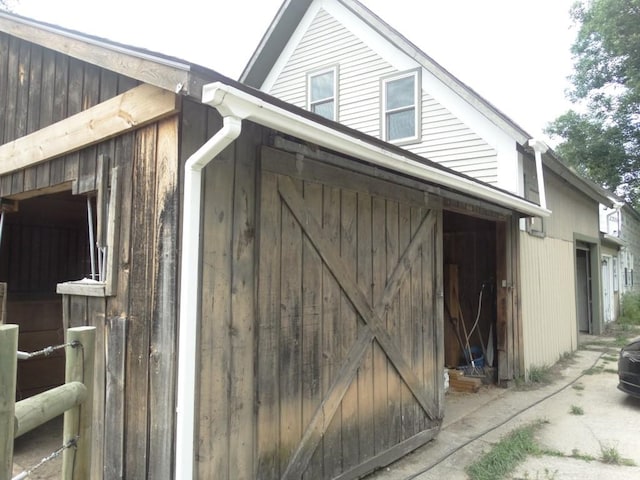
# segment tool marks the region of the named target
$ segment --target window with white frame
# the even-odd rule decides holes
[[[308,74],[307,78],[308,104],[308,110],[331,120],[337,120],[336,116],[337,94],[337,68],[335,67],[329,69]]]
[[[382,79],[382,131],[384,140],[396,143],[416,141],[420,140],[420,94],[420,85],[419,70],[388,77]]]

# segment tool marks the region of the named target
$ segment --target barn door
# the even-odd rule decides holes
[[[286,154],[269,149],[264,153],[261,189],[258,356],[257,361],[257,473],[260,478],[354,478],[409,451],[434,437],[442,415],[442,337],[441,292],[440,210],[427,207],[424,193],[306,160],[297,159],[297,174],[293,178]]]

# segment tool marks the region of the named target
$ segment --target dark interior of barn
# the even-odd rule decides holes
[[[87,197],[63,192],[13,202],[5,209],[0,248],[0,282],[6,282],[6,323],[18,324],[20,329],[18,349],[25,352],[33,352],[46,347],[63,343],[62,302],[61,296],[56,293],[56,285],[61,282],[80,279],[86,276],[88,270]],[[17,399],[23,399],[64,382],[64,350],[58,350],[49,356],[32,358],[18,362]]]
[[[495,381],[495,367],[497,363],[496,348],[496,226],[495,222],[453,212],[445,211],[443,217],[444,303],[444,322],[445,366],[450,369],[464,370],[465,374],[480,377],[486,384]]]

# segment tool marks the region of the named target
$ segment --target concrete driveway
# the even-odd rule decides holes
[[[452,479],[468,479],[464,469],[476,460],[504,436],[519,426],[541,420],[548,422],[538,432],[538,442],[543,448],[563,453],[565,457],[552,456],[530,457],[515,471],[511,478],[536,480],[567,479],[640,479],[640,401],[631,398],[616,389],[617,382],[616,365],[617,348],[605,345],[613,343],[613,338],[582,339],[587,348],[577,352],[573,360],[554,372],[555,382],[533,390],[507,389],[485,387],[477,394],[448,393],[446,397],[445,416],[442,430],[435,440],[386,468],[369,476],[367,480]],[[57,419],[17,440],[14,461],[14,475],[29,468],[61,444],[61,419]],[[568,457],[575,456],[600,458],[605,448],[612,449],[622,457],[633,461],[637,466],[607,465],[597,460],[587,461]],[[60,478],[60,457],[38,469],[30,478],[46,480]],[[571,414],[572,406],[576,412],[582,409],[583,415]]]
[[[486,388],[477,394],[447,394],[445,406],[445,419],[442,430],[434,441],[386,468],[370,476],[367,480],[452,479],[468,479],[465,469],[502,438],[517,427],[541,420],[546,421],[538,432],[537,439],[539,446],[555,454],[529,458],[508,478],[549,480],[554,479],[640,479],[640,402],[617,390],[617,347],[612,346],[614,339],[586,339],[586,349],[579,350],[571,361],[555,372],[555,379],[551,384],[532,390]],[[603,463],[600,459],[606,449],[636,466],[614,465]]]

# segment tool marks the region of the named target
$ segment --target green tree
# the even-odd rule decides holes
[[[560,156],[579,171],[606,188],[615,190],[636,206],[640,206],[640,0],[578,0],[572,8],[571,15],[578,28],[577,36],[572,47],[574,58],[574,73],[571,78],[572,86],[569,97],[576,107],[549,124],[547,134],[563,139],[556,149]]]

